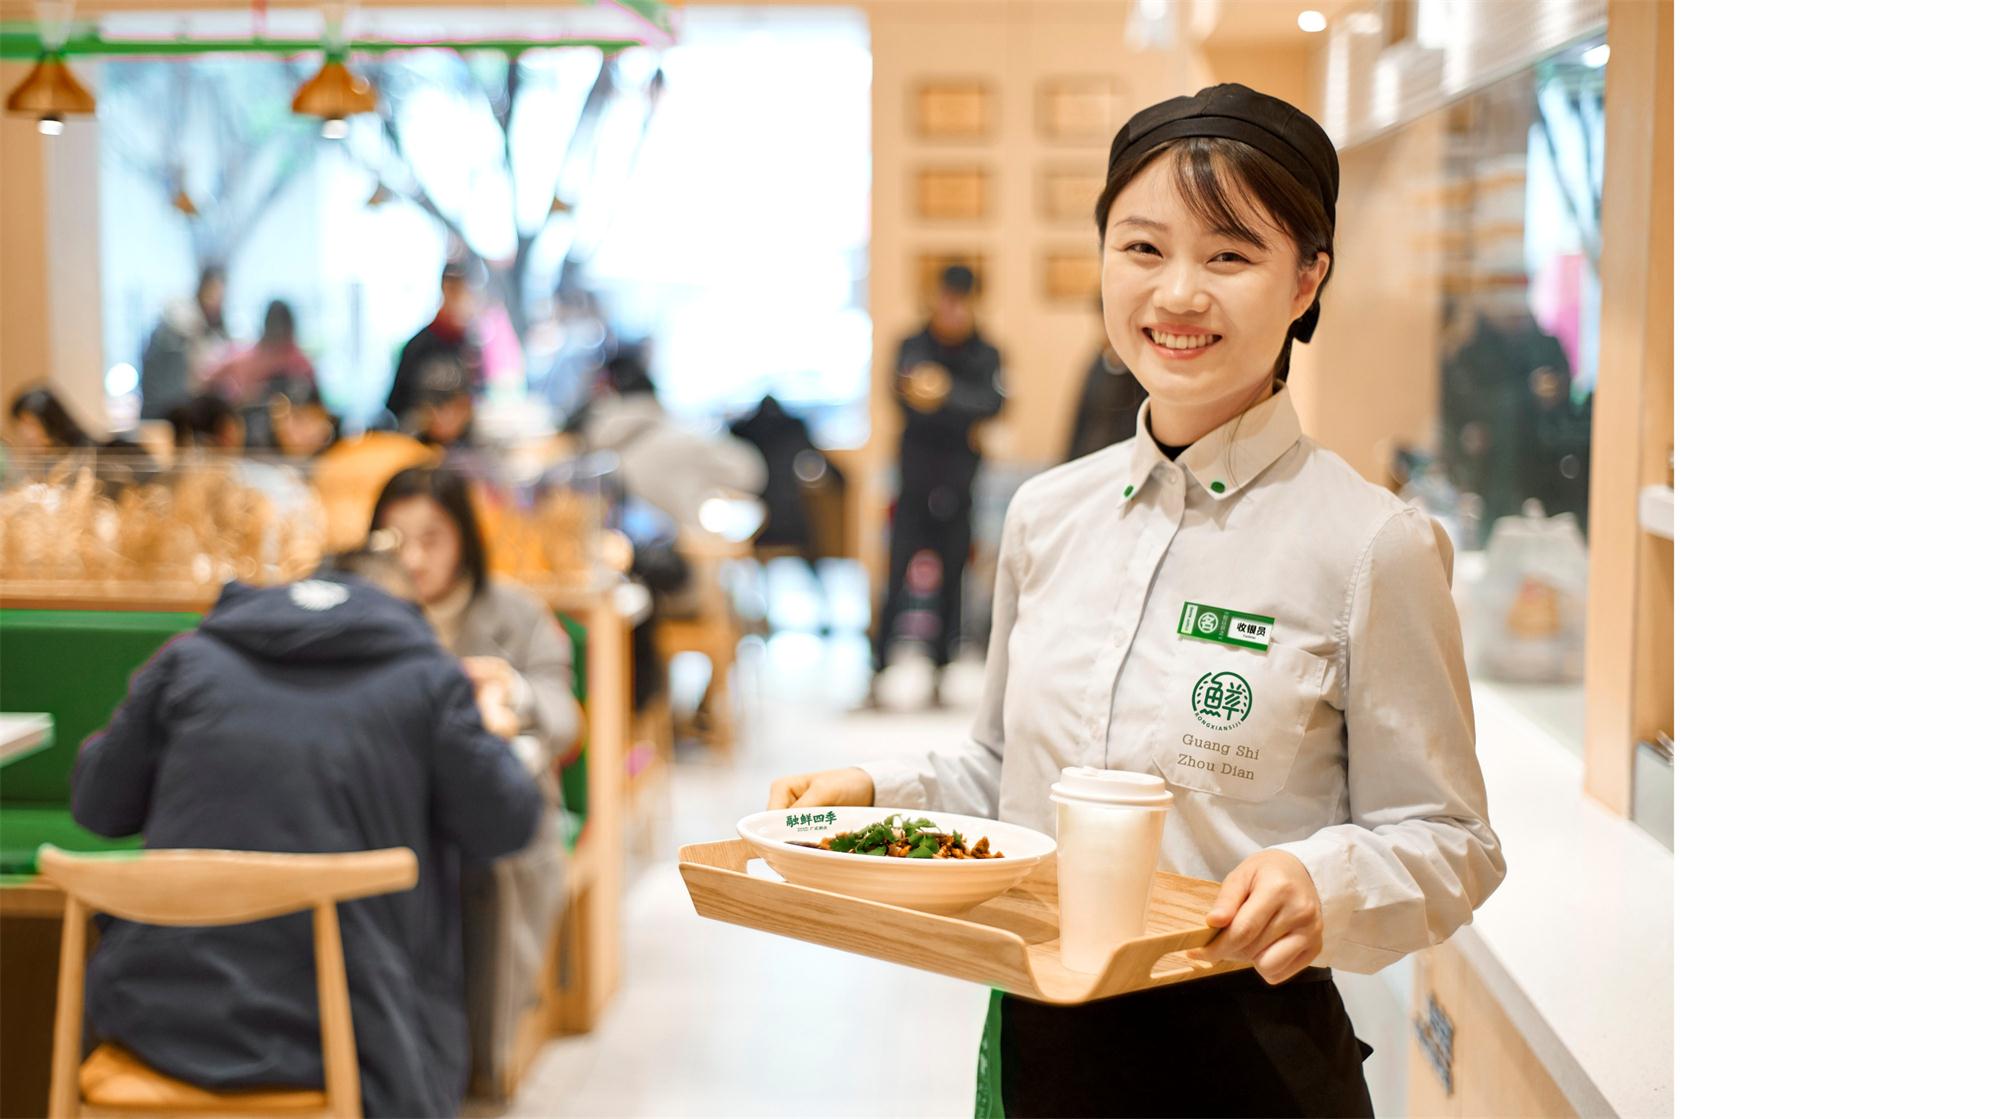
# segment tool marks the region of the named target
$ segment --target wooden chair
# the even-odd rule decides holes
[[[45,844],[39,854],[39,873],[65,891],[49,1110],[52,1119],[77,1117],[80,1106],[119,1114],[156,1113],[327,1115],[345,1119],[361,1117],[360,1081],[336,902],[411,889],[419,878],[415,854],[407,848],[336,854],[285,854],[230,851],[162,850],[92,856],[75,855]],[[86,922],[92,911],[155,926],[211,926],[240,924],[312,909],[325,1090],[209,1091],[158,1073],[121,1048],[105,1043],[80,1062]]]

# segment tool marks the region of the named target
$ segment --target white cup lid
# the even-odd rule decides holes
[[[1162,778],[1151,774],[1084,767],[1066,767],[1051,791],[1053,797],[1076,802],[1138,807],[1165,807],[1171,805],[1173,798]]]

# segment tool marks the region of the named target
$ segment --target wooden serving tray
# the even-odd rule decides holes
[[[679,865],[698,915],[975,982],[1049,1004],[1078,1004],[1244,968],[1244,961],[1204,964],[1185,958],[1184,951],[1208,944],[1220,931],[1206,926],[1205,917],[1220,884],[1162,872],[1156,873],[1146,935],[1116,948],[1103,972],[1089,975],[1067,969],[1059,962],[1056,857],[1047,858],[1022,884],[962,915],[943,916],[749,875],[744,870],[754,850],[742,839],[683,846]]]

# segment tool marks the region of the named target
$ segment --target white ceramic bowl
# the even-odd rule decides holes
[[[1020,826],[956,814],[883,807],[842,807],[766,811],[743,818],[738,825],[739,833],[778,875],[791,883],[933,913],[948,914],[966,911],[1012,888],[1055,851],[1057,843],[1047,835]],[[1003,857],[984,859],[915,859],[857,855],[794,845],[797,841],[813,842],[875,823],[893,814],[931,820],[944,830],[957,830],[973,845],[983,836]]]

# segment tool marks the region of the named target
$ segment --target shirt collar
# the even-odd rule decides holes
[[[1248,485],[1300,439],[1302,431],[1287,388],[1281,384],[1274,395],[1200,438],[1175,460],[1167,460],[1149,431],[1150,398],[1140,404],[1136,424],[1136,433],[1125,478],[1121,483],[1120,501],[1125,504],[1138,494],[1156,467],[1162,463],[1185,470],[1210,498],[1220,499]]]

